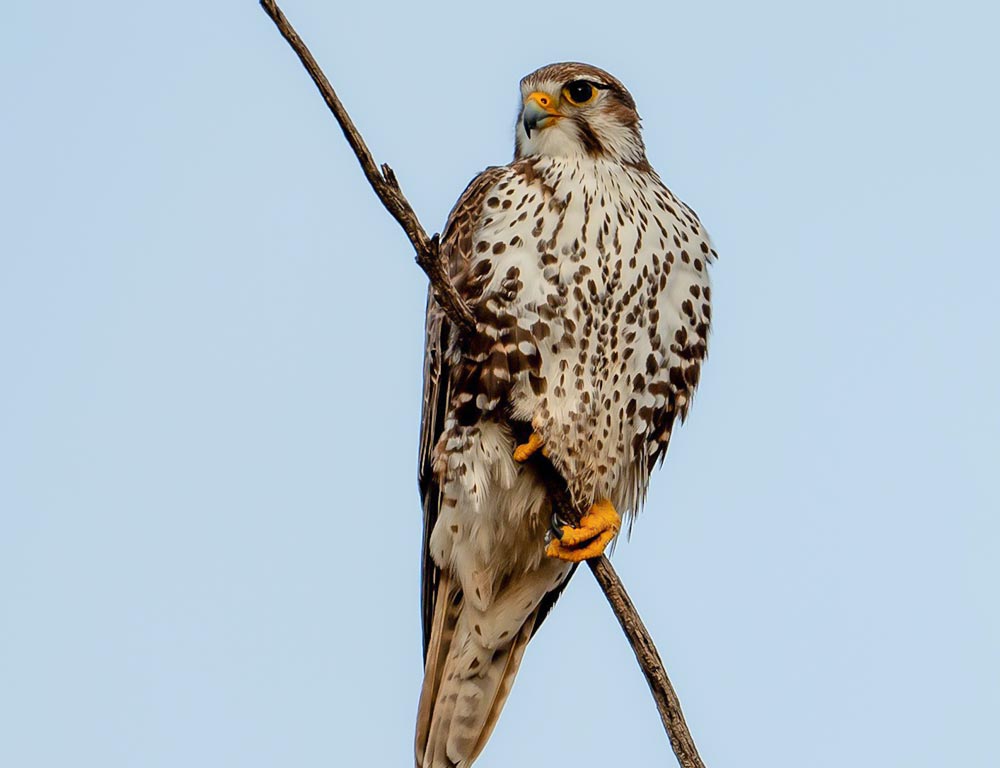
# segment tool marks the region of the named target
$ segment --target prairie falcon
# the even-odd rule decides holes
[[[487,169],[470,183],[450,214],[440,245],[456,286],[476,316],[477,331],[460,340],[432,296],[428,297],[420,474],[424,511],[423,607],[425,674],[418,712],[415,750],[417,768],[466,768],[481,752],[507,697],[525,647],[580,561],[600,554],[644,499],[651,469],[664,457],[675,421],[686,417],[706,353],[711,314],[708,269],[717,256],[695,213],[667,189],[646,159],[635,102],[623,84],[603,70],[577,62],[545,66],[522,79],[514,161]],[[530,457],[541,450],[566,481],[574,504],[585,513],[577,526],[550,527],[551,511],[545,487]]]

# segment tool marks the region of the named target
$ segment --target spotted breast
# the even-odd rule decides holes
[[[675,423],[687,415],[707,351],[712,301],[708,270],[717,256],[698,217],[663,184],[646,159],[633,99],[618,79],[594,66],[571,63],[546,66],[522,80],[515,158],[508,166],[489,168],[473,180],[455,206],[440,241],[457,288],[476,316],[477,330],[469,337],[458,337],[432,296],[428,300],[420,477],[425,520],[423,597],[425,672],[417,719],[416,764],[420,768],[468,767],[484,747],[506,699],[525,648],[572,573],[574,564],[599,554],[644,500],[651,470],[665,454]],[[550,534],[551,504],[532,458],[540,450],[562,476],[583,518]]]

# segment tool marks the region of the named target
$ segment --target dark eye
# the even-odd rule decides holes
[[[569,83],[564,86],[564,94],[573,105],[581,105],[590,101],[594,96],[596,92],[592,84],[584,80],[577,80]]]

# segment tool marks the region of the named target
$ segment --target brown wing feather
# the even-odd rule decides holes
[[[422,587],[423,652],[426,661],[440,574],[429,553],[429,539],[438,515],[441,498],[439,485],[433,470],[434,448],[442,433],[450,399],[451,373],[446,358],[451,326],[430,290],[427,299],[423,398],[418,476],[424,515],[422,551],[423,560]],[[472,180],[451,211],[440,241],[441,256],[445,261],[453,278],[462,273],[472,253],[473,239],[486,192],[508,171],[503,167],[490,167]]]

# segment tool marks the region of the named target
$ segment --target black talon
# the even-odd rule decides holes
[[[553,535],[560,540],[563,538],[563,528],[568,522],[560,516],[557,512],[553,512],[550,524]]]

